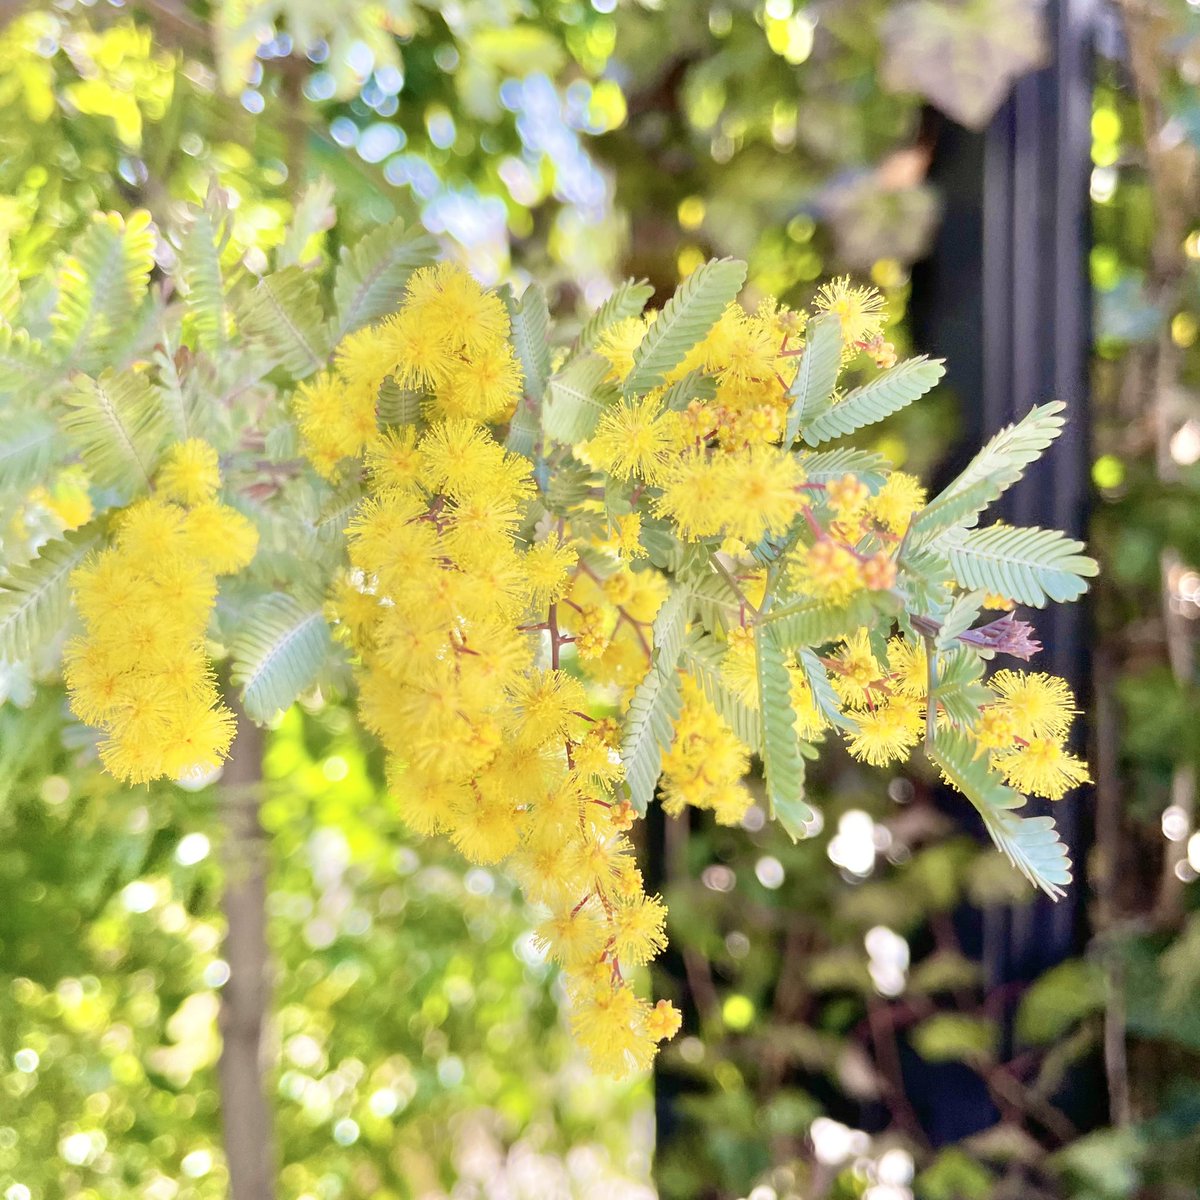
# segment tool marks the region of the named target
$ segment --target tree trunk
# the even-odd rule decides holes
[[[265,1089],[263,1042],[269,1004],[269,958],[266,934],[266,842],[259,822],[262,776],[263,734],[229,697],[237,717],[237,735],[224,774],[221,795],[225,832],[225,882],[223,909],[228,924],[223,952],[231,973],[222,991],[219,1018],[222,1046],[218,1070],[231,1200],[273,1200],[275,1171],[272,1117]]]

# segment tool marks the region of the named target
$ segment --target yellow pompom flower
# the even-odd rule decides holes
[[[634,316],[615,322],[604,331],[596,345],[597,352],[611,364],[607,378],[616,381],[623,380],[633,368],[635,351],[645,336],[647,324],[643,318]]]
[[[479,350],[471,358],[456,362],[447,370],[444,381],[438,386],[437,399],[442,412],[451,416],[462,416],[481,421],[492,422],[511,414],[521,394],[523,382],[521,370],[511,346],[506,341]]]
[[[873,497],[868,506],[868,511],[878,524],[893,535],[903,535],[915,512],[922,508],[926,501],[926,491],[914,476],[901,472],[893,472],[878,493]]]
[[[620,479],[636,478],[654,485],[661,480],[666,464],[679,445],[679,424],[677,414],[663,408],[661,401],[651,395],[620,402],[607,408],[586,448],[589,459],[598,466]]]
[[[722,479],[712,468],[709,457],[703,451],[690,451],[673,460],[665,471],[661,482],[662,492],[655,505],[659,514],[667,517],[675,523],[680,537],[687,542],[721,533],[724,513],[732,506]]]
[[[822,286],[817,293],[814,306],[819,313],[832,313],[840,319],[842,338],[847,347],[853,351],[859,343],[867,343],[882,331],[886,310],[884,296],[873,288],[853,285],[849,277],[839,277]]]
[[[723,525],[725,533],[749,544],[758,543],[764,536],[784,533],[799,511],[801,503],[798,490],[803,481],[803,473],[795,457],[772,447],[754,446],[744,451],[729,454],[719,461],[725,513]]]
[[[215,574],[231,574],[241,569],[253,559],[258,543],[258,532],[252,521],[230,506],[213,502],[208,502],[194,506],[185,517],[183,533],[187,550],[206,565]]]
[[[373,489],[379,492],[391,491],[416,492],[422,478],[421,461],[416,449],[416,429],[412,426],[403,426],[397,429],[389,429],[375,435],[366,446],[365,465],[371,477]]]
[[[628,984],[613,985],[601,983],[592,987],[576,1001],[571,1021],[575,1035],[587,1051],[596,1069],[602,1073],[620,1077],[634,1070],[644,1069],[653,1060],[655,1040],[646,1029],[647,1005],[639,1000]]]
[[[903,697],[896,697],[889,703],[878,704],[873,710],[854,713],[857,729],[847,735],[849,752],[856,758],[878,767],[907,759],[909,750],[919,743],[923,726],[923,715],[920,703]]]
[[[1051,737],[1033,737],[1026,746],[994,757],[993,762],[1008,783],[1019,791],[1057,800],[1077,786],[1091,781],[1086,765],[1063,748],[1059,741]]]
[[[1065,680],[1049,674],[1002,670],[997,672],[987,681],[989,686],[1000,698],[1002,710],[1010,714],[1015,724],[1017,735],[1027,740],[1038,737],[1060,739],[1065,735],[1076,712],[1074,698]]]
[[[188,505],[214,500],[220,483],[217,451],[202,439],[192,438],[172,446],[157,474],[156,483],[167,498]]]
[[[521,560],[531,605],[539,611],[562,598],[570,586],[570,575],[578,560],[578,551],[567,542],[548,539],[531,547]]]
[[[634,965],[643,965],[653,960],[666,947],[665,923],[667,910],[660,898],[639,894],[628,902],[617,904],[614,910],[613,948],[621,961]]]
[[[874,685],[881,681],[885,673],[871,650],[868,634],[865,628],[844,641],[841,648],[832,658],[831,679],[834,688],[845,704],[857,708],[866,707],[869,695]]]

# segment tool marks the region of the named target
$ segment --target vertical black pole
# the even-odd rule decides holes
[[[1025,414],[1032,406],[1055,398],[1067,404],[1068,428],[1053,448],[1003,500],[1002,516],[1015,523],[1055,527],[1082,538],[1086,529],[1089,462],[1087,406],[1091,295],[1088,272],[1093,0],[1054,0],[1046,10],[1053,60],[1048,68],[1020,80],[989,128],[984,143],[981,434],[988,435]],[[1083,934],[1083,889],[1078,885],[1057,905],[1041,897],[1034,904],[995,915],[986,934],[985,965],[994,983],[1030,978],[1079,950]],[[1086,684],[1087,613],[1083,605],[1066,605],[1035,614],[1044,650],[1036,666],[1067,678],[1078,696]],[[1087,848],[1090,789],[1081,789],[1052,807],[1065,841],[1072,847],[1078,878]],[[1052,811],[1048,803],[1030,800],[1031,812]]]
[[[1095,0],[1048,0],[1045,11],[1051,59],[1047,67],[1020,80],[985,132],[977,134],[941,121],[930,176],[944,197],[944,218],[932,254],[913,271],[912,320],[916,349],[948,357],[947,383],[961,400],[962,440],[935,485],[949,481],[983,441],[1039,404],[1058,399],[1067,405],[1068,428],[1049,454],[1006,496],[995,516],[1017,523],[1059,528],[1081,538],[1086,528],[1089,465],[1087,405],[1091,299],[1089,279],[1092,61]],[[1031,904],[961,915],[964,946],[981,958],[988,990],[1003,989],[1005,1018],[1012,1015],[1012,983],[1026,982],[1078,952],[1086,937],[1082,867],[1089,849],[1091,789],[1080,789],[1056,805],[1031,799],[1029,813],[1053,812],[1075,861],[1077,885],[1057,905],[1039,894]],[[991,1125],[997,1114],[980,1081],[946,1077],[913,1062],[909,1082],[927,1095],[922,1117],[935,1144]],[[1086,706],[1088,610],[1078,603],[1031,614],[1046,649],[1030,668],[1063,675]],[[1089,1104],[1080,1096],[1078,1104],[1064,1101],[1087,1124]]]

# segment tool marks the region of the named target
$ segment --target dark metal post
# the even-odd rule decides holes
[[[913,271],[913,325],[917,348],[949,357],[948,380],[962,401],[962,442],[946,468],[947,481],[985,439],[1038,404],[1056,399],[1066,403],[1069,427],[1051,451],[1005,498],[996,516],[1016,523],[1055,527],[1082,538],[1086,528],[1089,468],[1087,407],[1091,296],[1089,281],[1092,59],[1097,0],[1048,0],[1045,17],[1052,58],[1047,68],[1023,78],[982,135],[943,123],[931,172],[945,199],[945,218],[931,258]],[[1057,905],[1042,896],[1020,908],[993,908],[963,921],[984,967],[988,990],[1027,981],[1081,950],[1086,935],[1083,886],[1081,882]],[[1033,614],[1045,650],[1032,667],[1065,676],[1086,707],[1088,614],[1079,603]],[[994,1122],[995,1111],[981,1087],[947,1079],[924,1115],[934,1142],[951,1140]],[[1089,849],[1091,789],[1081,789],[1055,805],[1031,799],[1029,812],[1052,811],[1072,852],[1078,881]]]
[[[1087,405],[1091,299],[1088,265],[1090,241],[1089,198],[1094,0],[1058,0],[1046,8],[1054,59],[1048,68],[1022,79],[987,131],[984,150],[983,203],[983,339],[982,434],[1022,417],[1032,406],[1055,398],[1067,404],[1068,428],[1050,452],[1005,499],[1002,515],[1015,523],[1056,527],[1081,538],[1085,533],[1089,469]],[[1083,933],[1083,888],[1075,887],[1058,905],[1040,898],[1034,905],[993,914],[985,935],[985,964],[995,982],[1030,978],[1079,950]],[[1054,606],[1036,618],[1045,649],[1037,665],[1069,679],[1078,696],[1087,683],[1087,611],[1082,605]],[[1052,808],[1066,842],[1072,847],[1078,877],[1087,849],[1089,790],[1079,790]],[[1048,803],[1031,801],[1031,806],[1050,812]]]

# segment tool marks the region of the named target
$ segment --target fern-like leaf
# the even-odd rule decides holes
[[[673,723],[681,712],[681,682],[677,669],[686,631],[688,596],[686,589],[678,587],[661,605],[652,625],[652,657],[648,673],[635,690],[626,719],[621,754],[633,806],[639,814],[644,814],[654,794],[661,771],[662,755],[673,739]]]
[[[979,812],[990,835],[998,847],[1027,879],[1055,900],[1064,895],[1063,887],[1071,881],[1071,866],[1066,848],[1060,840],[1051,817],[1022,818],[1013,811],[1025,805],[1026,798],[1004,783],[992,768],[989,753],[978,754],[976,746],[966,733],[958,730],[939,730],[929,755],[946,780],[969,799]]]
[[[173,351],[169,339],[169,335],[164,328],[159,343],[152,352],[156,378],[154,386],[158,403],[173,439],[180,441],[193,437],[207,437],[213,424],[213,405],[204,403],[205,393],[189,375],[189,367],[194,367],[196,361],[186,349]]]
[[[37,558],[26,564],[12,569],[0,582],[0,660],[23,661],[31,658],[60,632],[66,623],[70,608],[69,578],[72,572],[100,541],[99,524],[93,523],[43,545]]]
[[[258,601],[246,616],[232,645],[232,682],[241,688],[242,703],[248,716],[261,723],[292,704],[296,698],[314,683],[332,648],[330,631],[320,605],[305,603],[289,594],[273,593]]]
[[[812,696],[815,707],[830,724],[854,732],[860,728],[858,722],[846,714],[842,712],[839,699],[829,679],[827,671],[819,656],[811,650],[806,648],[800,650],[797,657]]]
[[[663,408],[667,410],[681,411],[687,408],[693,399],[712,400],[716,393],[716,381],[698,371],[692,371],[668,387],[662,395]]]
[[[691,595],[686,587],[676,587],[660,607],[653,621],[651,641],[654,665],[662,672],[675,672],[687,629],[687,620]]]
[[[432,261],[437,249],[435,242],[423,229],[407,227],[404,221],[399,219],[375,229],[341,252],[334,284],[334,298],[336,313],[335,341],[385,314],[393,312],[399,307],[409,278],[414,270]]]
[[[62,398],[66,407],[61,417],[62,428],[78,450],[94,482],[115,487],[126,498],[148,485],[166,436],[166,421],[162,407],[146,375],[132,370],[118,371],[108,369],[97,378],[78,375]]]
[[[825,314],[810,321],[805,330],[805,345],[796,374],[787,394],[789,400],[784,441],[784,446],[791,446],[796,439],[802,425],[811,415],[828,407],[840,370],[842,349],[841,322],[835,314]]]
[[[830,450],[799,454],[798,458],[807,481],[817,483],[826,483],[852,473],[873,492],[878,491],[885,481],[891,466],[883,456],[875,453],[844,447]]]
[[[97,361],[111,361],[111,345],[118,329],[142,308],[154,262],[155,235],[149,212],[137,210],[124,220],[116,213],[96,214],[91,225],[78,237],[59,270],[57,303],[52,318],[52,342],[57,359],[69,367],[86,369]]]
[[[328,350],[328,336],[317,281],[300,267],[292,266],[262,278],[252,291],[243,296],[238,307],[239,324],[247,337],[296,379],[302,379],[324,366]]]
[[[727,650],[711,636],[695,629],[688,636],[681,650],[681,664],[700,686],[706,698],[751,753],[762,753],[762,724],[758,710],[748,705],[729,689],[721,676],[721,663]]]
[[[28,488],[45,476],[60,447],[60,436],[58,428],[52,420],[37,411],[17,411],[0,415],[0,492]]]
[[[526,395],[539,399],[544,392],[551,370],[549,336],[550,318],[545,294],[540,287],[531,284],[518,300],[506,296],[511,325],[512,341],[522,368]]]
[[[200,348],[214,355],[220,352],[225,343],[226,323],[225,288],[220,259],[229,234],[226,212],[219,189],[210,189],[204,208],[193,207],[187,225],[179,237],[179,273],[188,309]]]
[[[618,322],[640,314],[655,291],[649,282],[628,280],[618,285],[583,326],[576,340],[571,358],[595,348],[605,332]]]
[[[414,424],[419,420],[425,399],[424,393],[400,387],[390,376],[381,386],[377,399],[377,411],[379,422],[384,425],[399,425]]]
[[[955,526],[973,526],[984,509],[998,498],[1021,477],[1025,468],[1037,460],[1059,435],[1065,424],[1065,405],[1058,401],[1034,408],[1017,423],[1006,427],[994,436],[951,484],[914,517],[909,539],[917,543]]]
[[[1095,560],[1080,553],[1084,544],[1055,530],[999,524],[979,530],[949,530],[936,543],[946,553],[955,579],[964,586],[995,593],[1019,603],[1041,608],[1049,601],[1066,602],[1075,600],[1087,590],[1086,578],[1095,576],[1099,569]]]
[[[542,430],[546,437],[565,444],[574,444],[591,436],[604,410],[614,398],[613,390],[603,382],[610,367],[606,360],[596,355],[590,355],[575,360],[549,379],[546,397],[542,411]]]
[[[764,618],[779,645],[789,649],[808,646],[818,646],[848,635],[859,627],[872,625],[888,602],[885,594],[861,591],[844,603],[807,599],[773,609]]]
[[[635,688],[626,717],[620,752],[632,805],[639,814],[644,814],[654,795],[661,769],[662,755],[670,745],[673,735],[673,724],[681,712],[681,683],[678,674],[672,671],[665,674],[652,666],[645,677]]]
[[[900,363],[818,412],[802,429],[804,441],[814,447],[825,441],[854,432],[858,429],[875,423],[899,411],[932,389],[945,372],[942,362],[921,356]]]
[[[544,292],[536,286],[529,286],[518,301],[507,293],[505,300],[511,322],[512,338],[524,377],[523,395],[510,424],[506,443],[509,449],[528,458],[533,458],[541,427],[541,407],[551,371],[549,336],[549,313]]]
[[[746,265],[737,259],[710,260],[687,277],[650,326],[634,353],[634,365],[623,385],[624,394],[631,395],[646,391],[661,384],[664,376],[682,362],[688,353],[710,330],[740,291],[746,277]]]
[[[759,708],[762,724],[762,753],[766,786],[772,815],[795,842],[806,835],[806,826],[813,818],[812,810],[805,802],[805,769],[790,696],[791,678],[786,664],[785,651],[768,626],[759,625],[755,630]]]
[[[294,265],[305,265],[306,256],[310,255],[309,244],[315,236],[332,227],[336,219],[336,212],[333,204],[336,188],[331,181],[323,177],[306,185],[294,205],[292,219],[276,253],[275,264],[278,268]]]
[[[0,394],[36,395],[44,385],[60,372],[55,370],[43,346],[23,329],[13,329],[0,319]]]
[[[939,671],[934,693],[935,700],[953,724],[960,726],[972,726],[978,718],[980,707],[993,699],[991,691],[980,682],[983,670],[983,662],[979,655],[965,648],[957,648],[941,654],[938,660]]]

